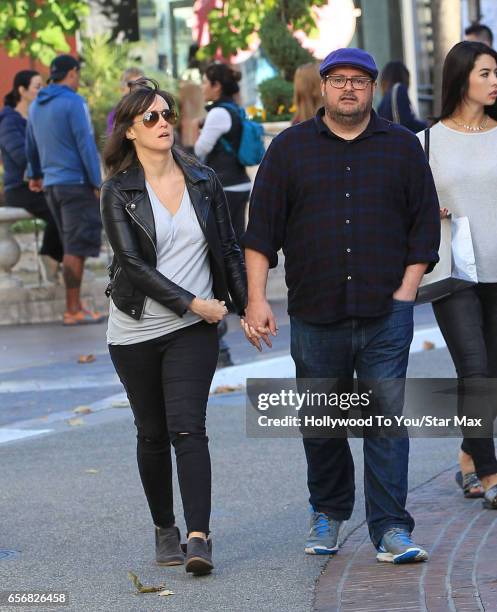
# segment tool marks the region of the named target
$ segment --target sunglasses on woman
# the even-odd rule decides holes
[[[143,116],[142,120],[137,121],[133,123],[143,123],[144,127],[150,128],[154,127],[158,123],[160,116],[167,122],[171,125],[175,125],[177,121],[178,117],[174,109],[165,109],[161,111],[147,111]]]

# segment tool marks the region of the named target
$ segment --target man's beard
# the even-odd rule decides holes
[[[372,107],[372,98],[362,105],[358,104],[354,109],[347,110],[345,112],[339,109],[339,103],[333,107],[325,102],[325,110],[326,114],[332,121],[345,126],[352,126],[360,124],[364,119],[370,115]]]

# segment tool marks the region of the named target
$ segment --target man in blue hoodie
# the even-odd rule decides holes
[[[81,303],[80,292],[85,258],[99,256],[101,241],[101,224],[98,193],[101,182],[100,164],[86,101],[78,93],[80,63],[70,55],[60,55],[53,60],[50,67],[49,85],[40,91],[36,101],[31,105],[28,121],[26,148],[28,164],[27,173],[32,191],[45,191],[48,204],[55,219],[64,245],[63,269],[66,292],[66,311],[64,315],[64,325],[77,325],[101,322],[104,317],[98,313],[85,309]]]

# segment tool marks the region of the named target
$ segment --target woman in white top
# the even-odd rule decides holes
[[[495,402],[495,396],[487,404],[481,396],[472,405],[471,392],[478,389],[478,379],[497,377],[497,196],[495,188],[497,175],[497,52],[481,43],[464,41],[455,45],[448,54],[443,67],[442,108],[440,119],[430,130],[429,159],[440,201],[442,218],[450,214],[457,217],[468,216],[475,253],[479,284],[457,292],[433,304],[435,315],[455,365],[460,385],[459,407],[467,416],[488,417]],[[466,497],[484,497],[484,507],[497,509],[497,463],[492,432],[493,428],[493,414],[484,438],[467,437],[468,431],[463,430],[464,438],[459,455],[460,469],[456,477]],[[424,144],[424,133],[420,132],[419,137]]]
[[[112,360],[129,398],[137,431],[137,457],[140,476],[155,526],[157,564],[166,566],[185,563],[186,571],[196,574],[209,573],[213,567],[209,534],[211,495],[211,469],[205,423],[207,401],[218,355],[217,323],[227,314],[227,305],[242,315],[246,300],[246,279],[244,263],[231,226],[224,192],[213,171],[175,149],[173,128],[177,119],[172,95],[160,90],[154,81],[142,78],[117,105],[113,131],[107,143],[104,158],[109,176],[102,187],[101,204],[103,224],[114,253],[107,293],[111,298],[107,339]],[[178,477],[188,535],[185,559],[173,510],[171,446],[175,449]]]
[[[204,99],[208,104],[206,108],[207,114],[200,134],[194,145],[195,156],[215,171],[225,191],[233,227],[238,243],[245,230],[245,213],[251,191],[251,183],[245,168],[239,161],[237,155],[240,145],[242,133],[242,124],[239,114],[239,108],[234,99],[239,90],[240,73],[225,64],[214,62],[207,67],[202,80],[202,88]],[[220,343],[219,367],[233,365],[228,347],[224,339],[228,326],[223,320],[218,328]]]
[[[238,242],[245,229],[245,209],[250,193],[251,183],[244,166],[239,162],[237,154],[240,144],[242,126],[234,96],[239,92],[239,81],[242,75],[225,64],[213,63],[207,67],[202,82],[202,87],[204,99],[208,104],[206,108],[207,114],[200,134],[194,146],[194,153],[208,166],[214,169],[221,183],[226,194],[233,226]]]

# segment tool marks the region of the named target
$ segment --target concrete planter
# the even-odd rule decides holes
[[[281,121],[279,122],[267,122],[262,124],[264,128],[265,136],[265,142],[266,150],[270,143],[273,138],[291,125],[291,121]]]

